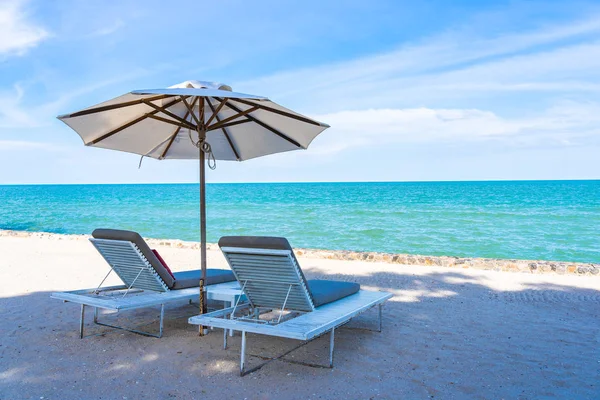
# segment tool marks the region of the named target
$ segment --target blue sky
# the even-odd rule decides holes
[[[226,1],[51,1],[0,0],[0,183],[196,182],[197,162],[146,160],[138,171],[139,156],[84,147],[76,134],[54,118],[136,89],[163,87],[192,79],[229,83],[235,91],[263,95],[285,106],[332,125],[308,149],[244,162],[221,162],[208,176],[208,182],[544,179],[600,179],[600,4],[591,2],[441,1]]]

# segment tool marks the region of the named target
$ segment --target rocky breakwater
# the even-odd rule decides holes
[[[557,261],[508,259],[458,257],[450,256],[432,256],[349,251],[345,250],[327,250],[295,248],[296,256],[303,257],[355,261],[379,262],[408,265],[433,266],[456,268],[468,268],[512,272],[543,273],[589,275],[600,275],[600,264]],[[51,240],[87,240],[90,235],[68,235],[39,232],[31,232],[0,230],[0,237],[33,237]],[[149,245],[193,249],[199,249],[199,243],[168,239],[157,239],[147,238]],[[207,250],[219,250],[218,245],[210,242],[207,246]]]

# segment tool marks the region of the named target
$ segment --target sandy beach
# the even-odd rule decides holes
[[[86,326],[89,337],[78,339],[79,306],[50,299],[50,292],[97,286],[109,268],[84,237],[49,236],[45,237],[0,237],[0,278],[3,283],[0,295],[0,399],[46,399],[223,398],[244,399],[311,398],[438,398],[515,399],[552,398],[599,398],[600,389],[600,276],[588,276],[499,272],[482,270],[298,257],[307,277],[357,281],[366,289],[391,291],[395,296],[384,308],[383,333],[341,328],[336,336],[335,369],[317,369],[276,361],[242,379],[238,375],[240,336],[231,339],[229,349],[223,350],[220,330],[200,339],[194,326],[189,325],[186,318],[196,313],[196,305],[174,305],[167,307],[164,338],[155,339],[92,325],[90,317]],[[200,264],[197,250],[156,246],[174,270],[187,270]],[[293,346],[298,342],[250,335],[248,344],[251,354],[273,355]],[[318,362],[326,360],[328,343],[323,337],[292,354],[295,360]],[[159,309],[146,309],[106,317],[136,326],[155,321]],[[224,258],[213,248],[208,255],[210,267],[227,267]],[[376,323],[374,310],[353,321],[354,327]],[[113,275],[107,283],[120,283]],[[261,360],[250,357],[249,365]],[[155,322],[145,328],[157,328]]]

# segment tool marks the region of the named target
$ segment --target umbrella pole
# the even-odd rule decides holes
[[[199,283],[200,297],[200,314],[205,314],[207,310],[206,298],[204,289],[206,280],[206,217],[206,200],[205,191],[206,187],[205,178],[205,154],[201,145],[199,148],[199,184],[200,206],[200,233],[201,265],[201,278]],[[205,138],[206,132],[202,130],[198,131],[200,142],[203,143]],[[200,324],[199,329],[199,335],[204,336],[206,332],[204,327]]]

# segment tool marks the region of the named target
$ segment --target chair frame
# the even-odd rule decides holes
[[[232,247],[221,248],[248,301],[240,306],[239,301],[233,307],[190,318],[188,323],[224,329],[223,347],[227,349],[227,330],[240,331],[242,335],[240,355],[240,375],[244,376],[261,368],[272,361],[281,359],[293,351],[326,334],[330,333],[329,356],[329,365],[299,363],[305,365],[315,367],[333,368],[335,329],[347,324],[355,317],[376,306],[378,307],[378,323],[377,331],[381,331],[383,303],[393,296],[389,293],[361,290],[357,293],[319,307],[315,307],[302,272],[291,250]],[[302,340],[301,344],[286,352],[275,357],[261,357],[267,361],[250,369],[246,369],[246,332]],[[275,309],[280,310],[279,316],[274,320],[268,321],[260,320],[261,313],[269,312]],[[284,311],[289,311],[293,317],[282,321]],[[296,288],[292,302],[290,304],[290,293]]]
[[[89,289],[52,293],[51,298],[81,304],[79,331],[79,337],[84,338],[84,323],[86,307],[94,307],[94,317],[92,321],[96,324],[151,337],[160,338],[163,334],[165,304],[177,301],[187,301],[191,304],[193,299],[199,299],[199,287],[175,290],[170,290],[139,249],[134,243],[124,240],[101,239],[91,238],[90,241],[100,253],[111,268],[98,287],[94,289]],[[159,329],[156,333],[100,322],[98,308],[120,312],[120,311],[151,307],[160,305]],[[237,282],[233,281],[214,285],[205,286],[207,300],[223,301],[232,306],[242,297],[242,293]],[[126,285],[103,287],[101,286],[113,270]]]

